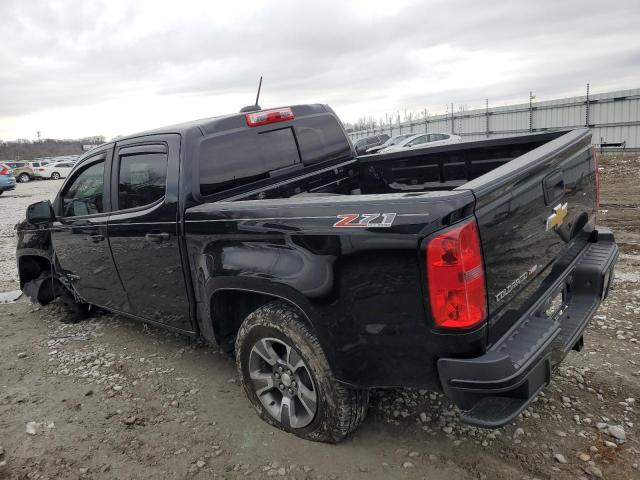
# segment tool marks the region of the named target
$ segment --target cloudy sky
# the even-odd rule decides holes
[[[0,0],[0,139],[34,138],[36,130],[50,138],[72,138],[101,134],[109,138],[167,124],[237,111],[240,107],[253,102],[258,76],[265,76],[260,104],[264,107],[313,102],[330,103],[344,121],[354,121],[363,116],[383,117],[386,113],[412,111],[444,112],[445,104],[483,106],[486,97],[492,105],[528,101],[529,89],[541,100],[582,94],[588,81],[594,93],[640,86],[640,1],[542,0],[531,1],[423,0],[222,1],[38,0]]]

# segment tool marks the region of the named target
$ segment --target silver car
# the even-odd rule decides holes
[[[421,133],[413,135],[394,145],[385,148],[379,151],[379,153],[388,153],[400,151],[417,148],[425,148],[448,144],[459,143],[462,139],[460,136],[452,134],[442,133]]]

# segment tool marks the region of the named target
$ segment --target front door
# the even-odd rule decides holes
[[[113,210],[108,222],[108,235],[115,263],[130,300],[133,314],[144,319],[187,331],[193,331],[189,314],[189,303],[183,270],[178,233],[178,197],[177,192],[179,165],[179,135],[161,135],[125,141],[116,145],[111,184]]]
[[[82,299],[89,303],[109,308],[124,310],[126,298],[113,263],[107,239],[107,222],[109,211],[109,187],[108,182],[111,150],[104,150],[83,161],[81,165],[65,183],[54,203],[56,218],[51,227],[51,237],[57,263],[56,268],[68,279]]]

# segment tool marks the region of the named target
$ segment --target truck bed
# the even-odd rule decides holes
[[[278,181],[266,180],[258,188],[254,185],[250,188],[237,188],[225,201],[276,199],[301,196],[336,195],[361,195],[395,193],[415,193],[454,189],[495,169],[526,153],[531,151],[562,135],[565,132],[551,132],[516,137],[468,142],[402,152],[366,155],[330,167],[310,169],[306,172],[296,172],[289,178],[279,177]]]

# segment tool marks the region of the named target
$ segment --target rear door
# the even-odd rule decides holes
[[[192,331],[189,313],[189,305],[179,246],[179,232],[177,222],[179,157],[180,135],[155,135],[121,142],[116,145],[112,170],[111,189],[112,213],[108,222],[108,236],[115,263],[130,301],[131,313],[143,319],[186,331]]]
[[[567,133],[523,155],[458,188],[471,189],[476,197],[476,213],[484,255],[487,284],[490,333],[490,340],[499,339],[515,320],[515,312],[526,303],[531,294],[549,274],[551,264],[559,257],[565,257],[580,250],[576,248],[570,250],[569,246],[586,241],[583,227],[594,222],[596,205],[595,192],[595,172],[590,142],[592,137],[587,129],[578,129]]]

